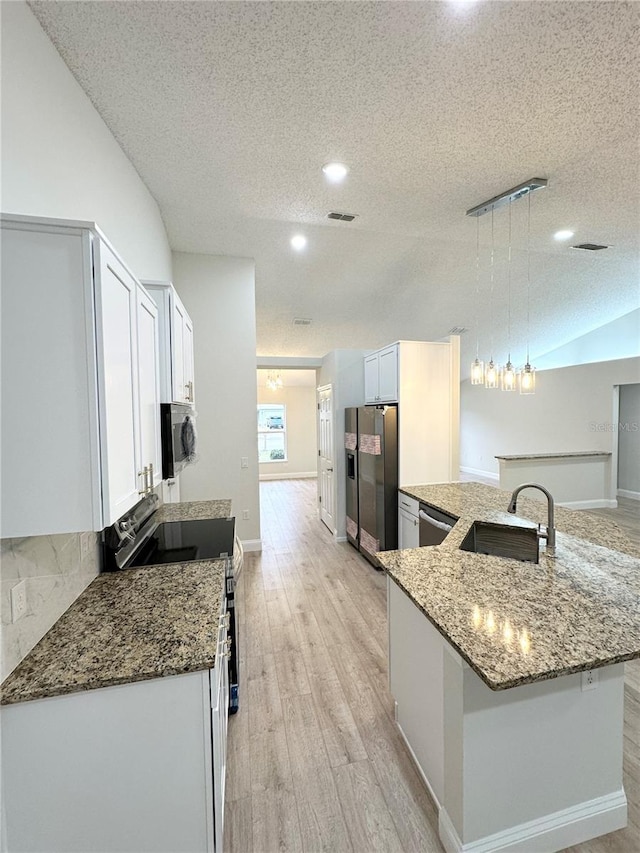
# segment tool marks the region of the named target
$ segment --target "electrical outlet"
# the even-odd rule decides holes
[[[27,593],[26,580],[23,580],[13,586],[10,591],[11,597],[11,608],[12,622],[15,623],[25,615],[27,610]]]
[[[582,683],[581,685],[582,691],[592,690],[597,688],[598,684],[598,670],[590,670],[582,672]]]
[[[248,509],[244,509],[242,514],[243,516],[243,520],[249,520],[249,511]]]
[[[241,457],[241,468],[246,469],[248,468],[248,457]]]

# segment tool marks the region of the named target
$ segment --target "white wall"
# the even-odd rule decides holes
[[[622,385],[619,390],[619,419],[618,442],[618,489],[640,499],[640,383]]]
[[[540,453],[587,450],[613,451],[613,434],[618,428],[614,422],[613,401],[613,386],[637,382],[640,375],[640,357],[541,371],[537,377],[536,394],[528,396],[471,385],[468,380],[461,384],[461,468],[475,473],[498,474],[498,463],[494,456],[500,454]]]
[[[195,394],[199,448],[199,462],[183,470],[180,479],[182,501],[231,498],[239,536],[244,542],[260,540],[258,461],[256,429],[257,394],[256,377],[255,266],[253,260],[197,254],[173,253],[174,284],[194,323],[195,377]],[[249,468],[241,469],[241,457],[248,457]],[[243,510],[249,511],[249,520],[242,520]]]
[[[345,488],[346,464],[344,445],[344,412],[347,407],[364,405],[364,356],[369,350],[349,350],[341,349],[332,351],[325,356],[318,377],[318,386],[332,384],[333,392],[334,453],[334,478],[335,536],[339,539],[346,539],[346,492]]]
[[[171,280],[171,254],[164,226],[157,203],[25,3],[16,1],[0,3],[2,29],[1,54],[2,84],[2,176],[1,207],[4,212],[96,221],[123,259],[139,278]]]
[[[539,369],[552,369],[560,367],[636,357],[640,355],[640,309],[636,309],[577,338],[543,355],[535,357],[532,362]]]
[[[310,386],[287,386],[287,371],[281,373],[285,384],[281,389],[274,391],[263,386],[258,385],[258,403],[269,404],[282,404],[286,406],[286,425],[287,461],[259,464],[259,474],[261,479],[292,478],[298,476],[317,476],[317,430],[316,387],[315,381]]]

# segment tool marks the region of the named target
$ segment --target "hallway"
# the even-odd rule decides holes
[[[240,710],[229,722],[225,853],[274,853],[278,851],[385,853],[396,851],[443,851],[437,832],[437,811],[393,722],[393,703],[387,687],[386,577],[376,571],[347,543],[336,543],[317,517],[315,479],[261,482],[262,554],[245,554],[245,566],[238,584],[241,665]],[[571,849],[578,853],[623,853],[640,848],[640,699],[637,660],[628,670],[625,711],[625,786],[629,802],[629,828]]]

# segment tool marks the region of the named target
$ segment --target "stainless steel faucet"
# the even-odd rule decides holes
[[[540,531],[540,525],[538,525],[538,537],[546,539],[546,550],[552,553],[555,551],[556,537],[556,530],[554,524],[554,500],[551,494],[546,488],[541,485],[533,483],[526,483],[517,487],[512,494],[507,511],[513,514],[516,512],[516,504],[519,493],[526,488],[532,488],[540,490],[546,496],[548,505],[548,519],[546,532]]]

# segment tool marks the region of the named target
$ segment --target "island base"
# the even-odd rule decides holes
[[[491,690],[459,655],[399,587],[388,580],[390,688],[396,702],[398,726],[439,809],[439,834],[447,853],[503,851],[550,853],[626,826],[627,806],[622,781],[624,664],[616,664],[599,669],[595,688],[583,690],[581,672],[497,691]]]

